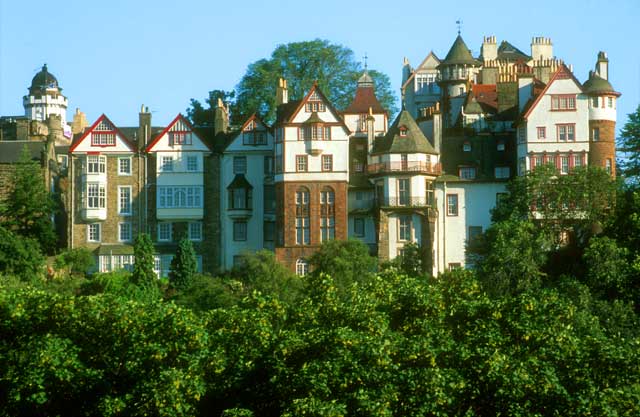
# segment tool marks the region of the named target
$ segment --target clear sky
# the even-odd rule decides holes
[[[607,51],[610,61],[610,81],[622,95],[618,108],[619,128],[640,102],[640,0],[545,0],[521,2],[517,0],[465,1],[379,1],[324,0],[320,1],[258,1],[182,0],[36,1],[0,0],[0,115],[23,115],[22,100],[33,77],[46,62],[69,100],[69,120],[77,107],[85,112],[91,124],[104,112],[119,126],[137,126],[139,108],[144,103],[153,113],[153,124],[161,126],[169,123],[178,112],[185,112],[191,98],[204,99],[209,91],[215,89],[230,90],[237,84],[250,63],[269,56],[277,44],[321,38],[350,47],[359,58],[367,54],[369,67],[388,74],[393,86],[399,91],[403,56],[407,56],[414,67],[432,50],[442,58],[456,38],[456,20],[462,19],[462,37],[477,56],[484,35],[496,35],[498,41],[507,40],[528,54],[532,36],[552,37],[555,55],[573,66],[577,79],[584,81],[593,67],[599,50]]]

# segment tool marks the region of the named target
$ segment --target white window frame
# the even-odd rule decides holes
[[[87,225],[87,242],[101,242],[101,224],[99,223],[92,223]],[[97,236],[93,238],[92,237],[92,227],[96,227],[95,233]]]
[[[119,157],[118,160],[118,175],[121,176],[131,176],[132,174],[132,157]],[[123,164],[125,161],[128,165],[128,170],[123,171]]]
[[[232,161],[233,165],[233,173],[236,174],[246,174],[247,172],[247,157],[245,156],[234,156]]]
[[[106,187],[104,183],[91,182],[86,184],[86,198],[85,205],[87,209],[106,209],[107,205]],[[97,204],[91,204],[92,199],[97,199]],[[92,195],[92,190],[95,186],[96,195]]]
[[[188,155],[186,158],[186,168],[188,172],[198,172],[199,170],[199,159],[197,155]]]
[[[106,168],[107,160],[105,156],[99,155],[86,155],[86,174],[102,174],[106,173]]]
[[[403,242],[408,241],[412,241],[413,233],[412,228],[413,230],[412,223],[413,223],[411,215],[402,215],[397,217],[398,236],[398,240]],[[408,220],[408,223],[405,224],[404,220]]]
[[[303,277],[309,273],[309,265],[307,261],[303,259],[297,259],[296,262],[296,274],[301,277]]]
[[[174,157],[172,156],[163,155],[161,158],[160,171],[163,172],[173,172],[174,170]]]
[[[122,216],[131,216],[133,207],[132,206],[132,186],[118,186],[118,214]],[[123,210],[123,190],[128,190],[128,200]]]
[[[173,224],[170,222],[160,222],[162,223],[158,223],[157,237],[157,241],[160,242],[171,242],[172,240],[172,234]],[[166,230],[162,229],[166,228]]]
[[[132,223],[130,222],[120,222],[118,225],[118,241],[123,242],[130,242],[133,240],[133,236]],[[123,236],[123,228],[127,228],[128,226],[128,236]]]

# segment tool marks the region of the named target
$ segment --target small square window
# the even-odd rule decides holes
[[[87,229],[87,241],[90,242],[100,242],[101,240],[101,224],[99,223],[94,223],[92,224],[88,224]]]
[[[463,143],[463,151],[466,152],[470,152],[471,150],[471,143],[467,141]]]
[[[540,139],[546,139],[546,127],[537,127],[537,138]]]
[[[307,156],[305,155],[297,155],[296,158],[296,170],[299,172],[306,172],[308,168],[307,161]]]
[[[118,175],[131,175],[131,163],[132,161],[130,157],[126,157],[122,158],[118,158]]]
[[[171,156],[163,156],[161,160],[162,162],[161,166],[161,170],[164,172],[168,172],[173,171],[173,157]]]
[[[600,131],[599,127],[596,127],[592,129],[592,138],[594,142],[600,140]]]
[[[332,155],[322,155],[322,171],[332,171],[333,169],[333,160]]]
[[[510,168],[507,166],[502,166],[498,167],[495,167],[494,172],[496,180],[497,179],[502,179],[509,178],[510,174]]]
[[[168,222],[158,223],[158,241],[165,242],[170,242],[172,239],[172,223]]]

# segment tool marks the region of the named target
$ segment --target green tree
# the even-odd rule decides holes
[[[638,105],[636,111],[628,115],[628,119],[621,131],[619,139],[620,146],[619,151],[624,154],[624,159],[618,161],[618,166],[621,173],[625,178],[635,183],[640,183],[640,105]]]
[[[231,272],[231,277],[242,285],[242,290],[245,294],[257,290],[265,295],[286,301],[290,301],[296,298],[299,294],[302,284],[300,278],[294,274],[275,259],[273,252],[265,250],[261,250],[254,253],[246,253],[242,255],[242,260]]]
[[[357,239],[341,240],[332,239],[322,243],[321,247],[308,259],[313,274],[317,275],[322,274],[331,275],[340,289],[348,288],[353,283],[371,279],[374,274],[376,266],[376,259],[369,255],[369,249],[364,243]]]
[[[85,275],[95,264],[95,259],[91,251],[85,248],[76,248],[70,249],[64,251],[57,256],[54,264],[57,269],[66,269],[68,274],[73,275]]]
[[[31,281],[42,276],[45,261],[38,244],[35,240],[17,235],[4,227],[0,226],[0,270],[4,274],[17,276],[24,281]]]
[[[52,220],[55,208],[55,203],[45,184],[42,171],[38,163],[32,160],[28,150],[25,145],[12,177],[13,187],[3,209],[2,216],[4,220],[5,227],[22,236],[34,239],[38,242],[42,251],[50,254],[55,248],[57,239]]]
[[[216,90],[209,91],[208,96],[205,100],[204,104],[197,100],[192,98],[190,101],[190,106],[186,111],[187,117],[195,127],[215,127],[215,109],[219,99],[229,106],[229,115],[231,124],[235,124],[242,123],[241,115],[237,108],[235,100],[235,91],[230,91]]]
[[[246,72],[235,89],[235,101],[233,94],[218,90],[211,91],[207,100],[208,109],[196,100],[191,101],[191,106],[187,111],[191,121],[197,124],[201,120],[212,120],[213,112],[218,96],[230,102],[232,122],[238,123],[255,112],[261,115],[266,122],[273,123],[276,115],[276,89],[279,78],[284,78],[288,81],[289,101],[303,98],[315,81],[337,109],[342,110],[346,108],[354,97],[357,81],[364,71],[355,58],[353,51],[347,47],[324,40],[317,39],[312,41],[295,42],[277,46],[269,58],[261,59],[249,65]],[[383,107],[392,114],[397,111],[396,100],[388,76],[375,70],[368,70],[375,83],[376,95]]]
[[[141,286],[155,286],[157,279],[154,269],[154,247],[149,235],[145,233],[140,233],[136,238],[134,244],[134,256],[135,258],[132,279],[135,284]]]
[[[177,289],[184,289],[190,285],[194,276],[197,272],[197,261],[192,242],[184,236],[179,242],[176,253],[171,262],[168,278],[173,287]]]

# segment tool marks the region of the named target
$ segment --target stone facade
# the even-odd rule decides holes
[[[590,132],[589,155],[589,164],[607,169],[609,169],[612,176],[616,175],[615,139],[615,121],[607,120],[591,120],[589,123]],[[598,128],[599,138],[594,140],[594,130]]]

